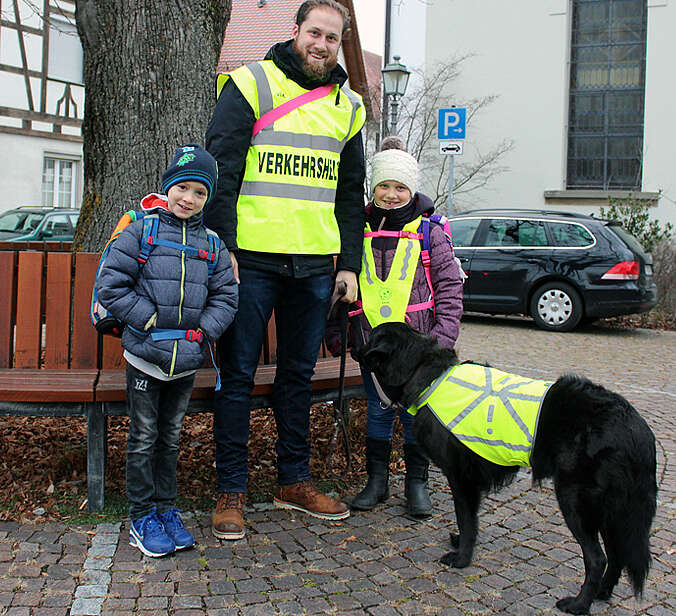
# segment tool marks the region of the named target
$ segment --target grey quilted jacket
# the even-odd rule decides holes
[[[207,349],[207,340],[200,342],[183,339],[154,341],[144,328],[154,313],[157,313],[156,329],[202,330],[208,339],[217,340],[233,320],[238,304],[238,290],[233,274],[229,253],[222,243],[214,274],[209,278],[206,260],[174,248],[157,245],[153,248],[145,265],[141,267],[137,259],[142,244],[143,220],[128,226],[119,236],[112,247],[100,276],[98,287],[99,301],[114,316],[126,324],[122,337],[122,346],[131,353],[157,366],[169,376],[185,371],[202,367]],[[159,217],[158,238],[210,251],[207,236],[200,214],[184,220],[177,218],[163,206],[164,201],[157,199]]]

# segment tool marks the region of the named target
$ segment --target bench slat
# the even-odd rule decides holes
[[[13,340],[13,330],[15,310],[15,272],[16,252],[0,252],[0,369],[10,367],[13,354],[12,352]]]
[[[93,253],[75,253],[75,277],[73,283],[73,308],[72,337],[71,367],[79,369],[97,367],[97,333],[90,321],[91,294],[100,255]]]
[[[125,370],[102,370],[96,388],[95,402],[124,402],[126,394]],[[337,391],[339,383],[339,358],[327,358],[318,360],[312,382],[312,391],[329,390]],[[191,399],[209,399],[213,398],[216,379],[215,369],[211,368],[198,369]],[[261,365],[257,369],[252,396],[270,396],[273,391],[273,385],[276,369],[275,365]],[[346,367],[345,387],[361,386],[361,376],[359,365],[351,359],[347,359]]]
[[[46,403],[53,402],[94,402],[94,388],[98,371],[94,369],[80,370],[65,369],[61,370],[19,369],[0,369],[0,400],[6,401]]]
[[[43,274],[44,252],[19,252],[16,312],[16,336],[13,368],[40,368],[42,331],[41,322],[41,300],[43,296]]]
[[[45,369],[68,369],[70,351],[69,347],[70,327],[66,326],[70,323],[71,305],[71,295],[70,290],[72,271],[72,253],[47,253],[47,271],[45,309],[45,318],[46,340],[44,364]]]

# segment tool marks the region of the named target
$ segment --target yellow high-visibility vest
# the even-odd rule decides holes
[[[385,322],[404,322],[407,308],[410,300],[411,292],[421,250],[418,230],[421,220],[421,215],[404,226],[402,231],[412,234],[410,238],[399,237],[394,257],[386,279],[382,280],[378,278],[372,249],[372,237],[365,236],[363,247],[363,263],[359,278],[359,286],[363,311],[372,329]],[[367,222],[365,233],[372,232]]]
[[[482,457],[496,464],[507,466],[530,466],[530,459],[542,401],[552,382],[527,378],[488,367],[472,364],[455,365],[432,383],[421,395],[408,412],[415,415],[422,406],[428,405],[439,421],[465,445]]]
[[[332,94],[305,104],[280,118],[253,136],[247,155],[244,175],[237,203],[237,242],[239,248],[253,251],[292,254],[336,254],[340,252],[340,234],[334,211],[340,155],[348,140],[358,133],[365,121],[365,110],[360,96],[347,88],[335,84]],[[308,91],[287,77],[273,62],[268,60],[242,66],[231,73],[218,75],[218,94],[228,78],[232,79],[253,110],[256,119],[282,104]]]

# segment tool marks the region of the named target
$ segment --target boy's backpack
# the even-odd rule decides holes
[[[153,248],[158,245],[168,246],[180,251],[187,252],[207,261],[208,271],[208,277],[212,276],[219,258],[220,240],[216,233],[205,227],[209,244],[209,251],[157,238],[157,231],[159,223],[159,215],[157,211],[160,205],[139,210],[130,210],[121,217],[103,250],[96,272],[90,309],[90,319],[97,331],[101,334],[121,337],[124,326],[122,322],[110,314],[98,301],[98,284],[101,272],[112,247],[116,240],[125,228],[135,221],[143,219],[143,232],[141,246],[137,259],[141,269],[147,261]]]

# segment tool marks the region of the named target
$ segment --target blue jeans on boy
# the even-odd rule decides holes
[[[214,437],[216,448],[217,492],[247,493],[248,459],[248,443],[250,427],[251,395],[256,370],[270,317],[274,308],[277,337],[276,372],[273,389],[273,409],[278,435],[276,446],[279,485],[289,485],[310,479],[309,412],[311,401],[311,380],[323,338],[332,289],[332,275],[324,274],[295,278],[264,270],[240,268],[239,307],[233,323],[219,341],[222,388],[214,396]]]
[[[177,492],[176,469],[181,428],[193,387],[194,374],[179,379],[168,381],[157,380],[127,363],[126,370],[126,385],[128,412],[130,418],[127,445],[126,484],[130,518],[135,520],[149,514],[156,505],[159,514],[174,508]]]
[[[362,375],[364,387],[367,397],[367,437],[375,439],[391,441],[392,439],[395,410],[391,407],[385,407],[381,402],[376,389],[370,372],[362,371]],[[413,416],[405,410],[400,410],[399,416],[404,432],[404,442],[410,444],[415,443],[415,438],[413,434]]]

